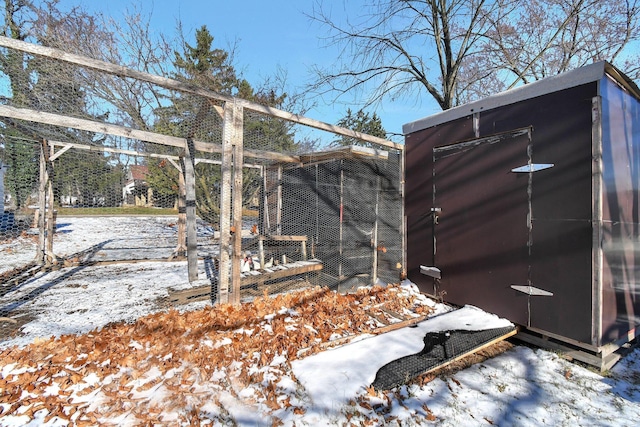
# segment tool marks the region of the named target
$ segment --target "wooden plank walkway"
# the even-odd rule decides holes
[[[277,280],[321,270],[324,267],[320,261],[308,260],[310,261],[301,261],[280,265],[271,269],[258,270],[248,273],[244,273],[241,278],[241,288],[251,286],[264,286],[266,282]],[[173,305],[181,305],[193,302],[209,300],[211,297],[211,285],[206,285],[188,289],[172,291],[169,295],[168,302]]]

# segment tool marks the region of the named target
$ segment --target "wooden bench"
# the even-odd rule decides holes
[[[264,236],[262,235],[258,237],[258,254],[260,265],[261,267],[265,265],[265,245],[269,245],[273,243],[299,242],[301,246],[300,251],[303,262],[307,260],[307,249],[306,244],[308,239],[306,235],[274,235]],[[283,263],[287,263],[284,260]]]

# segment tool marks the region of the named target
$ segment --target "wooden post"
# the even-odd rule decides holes
[[[54,226],[53,222],[54,218],[53,207],[53,191],[51,177],[53,172],[50,157],[50,148],[46,140],[43,138],[40,153],[40,171],[39,194],[38,219],[38,227],[39,231],[38,248],[36,256],[36,264],[49,266],[57,261],[53,253],[53,238]]]
[[[175,258],[182,259],[185,257],[187,250],[186,225],[186,190],[184,170],[185,170],[184,165],[185,161],[184,157],[180,157],[180,165],[174,162],[171,163],[178,169],[178,181],[179,186],[178,191],[178,229],[177,246],[175,252],[174,251]]]
[[[222,142],[222,172],[220,218],[220,254],[219,285],[219,303],[225,303],[230,302],[236,304],[240,302],[241,269],[240,264],[242,256],[242,213],[243,149],[243,107],[234,101],[225,103]]]
[[[375,215],[373,227],[372,232],[372,239],[373,253],[371,283],[373,285],[375,285],[377,280],[378,274],[378,248],[379,244],[378,239],[379,215],[379,204],[380,182],[380,175],[376,176],[375,199],[374,215]]]
[[[407,221],[405,213],[405,172],[405,150],[402,150],[399,154],[400,169],[399,178],[399,186],[401,201],[400,205],[401,207],[401,213],[400,217],[401,221],[401,227],[399,231],[401,232],[401,270],[400,275],[402,280],[406,279],[407,257]],[[435,263],[431,265],[435,265]]]
[[[185,146],[185,155],[182,167],[184,171],[186,216],[187,261],[188,263],[188,278],[189,282],[197,281],[198,277],[197,264],[197,244],[196,221],[196,211],[195,166],[194,154],[195,150],[192,138],[187,138]]]
[[[0,216],[4,214],[4,176],[6,169],[1,160],[0,161]]]
[[[47,184],[46,211],[46,251],[48,262],[48,264],[56,264],[56,258],[53,251],[53,240],[55,229],[54,200],[53,187],[53,183],[52,181],[54,176],[53,165],[53,161],[50,160],[53,148],[49,146],[45,139],[43,142],[47,145],[44,147],[45,153],[49,152],[46,156]]]
[[[338,276],[341,280],[343,277],[343,226],[344,204],[344,162],[345,161],[341,160],[339,191],[339,251],[339,255]]]
[[[233,148],[232,144],[233,122],[233,117],[234,109],[230,103],[225,103],[222,137],[222,155],[221,176],[220,199],[220,244],[218,290],[218,302],[222,304],[229,302],[229,273],[232,269],[230,256],[231,252],[231,180],[233,161]]]
[[[283,169],[282,165],[278,165],[277,174],[277,200],[276,223],[276,234],[282,234],[282,211],[283,207],[282,198],[282,189]]]
[[[260,268],[264,269],[265,261],[264,240],[264,236],[259,236],[258,239],[258,255],[260,264]]]
[[[269,209],[268,202],[268,198],[267,169],[263,164],[260,169],[262,181],[262,192],[260,212],[261,218],[259,234],[264,235],[270,231]]]
[[[234,104],[234,110],[233,120],[234,124],[233,153],[233,177],[232,200],[233,224],[236,231],[233,236],[233,250],[232,277],[230,302],[236,305],[240,303],[241,268],[240,264],[242,257],[242,207],[243,167],[243,112],[242,108]]]
[[[39,265],[45,265],[46,259],[45,224],[46,194],[47,182],[46,151],[46,142],[44,139],[40,148],[39,165],[39,189],[38,193],[39,197],[38,210],[36,213],[38,215],[38,219],[37,223],[39,232],[38,237],[38,247],[35,261]]]

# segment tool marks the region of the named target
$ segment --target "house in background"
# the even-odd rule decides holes
[[[146,180],[149,172],[147,166],[141,165],[131,165],[128,170],[125,185],[123,188],[123,206],[141,206],[150,207],[154,206],[153,197],[153,189],[150,188]]]
[[[405,213],[407,220],[407,273],[422,290],[457,305],[472,304],[522,325],[524,336],[540,346],[570,348],[578,359],[605,368],[617,360],[614,350],[640,333],[640,90],[632,81],[609,63],[600,62],[529,84],[404,125],[406,149]]]

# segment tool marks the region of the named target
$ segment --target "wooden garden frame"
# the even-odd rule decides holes
[[[117,136],[181,148],[183,153],[177,159],[167,156],[168,160],[181,171],[180,182],[184,187],[184,206],[179,201],[179,212],[184,214],[184,225],[179,225],[180,242],[186,234],[188,245],[186,249],[190,282],[197,280],[197,266],[194,168],[198,151],[222,154],[222,173],[220,219],[220,272],[231,271],[231,275],[220,274],[218,285],[218,302],[223,303],[239,303],[240,287],[241,233],[231,233],[232,227],[240,231],[242,227],[242,169],[245,158],[249,158],[286,163],[301,163],[300,156],[243,148],[243,113],[245,109],[336,134],[357,139],[403,152],[405,146],[387,140],[336,126],[271,107],[224,95],[187,83],[134,70],[130,68],[55,49],[0,36],[0,46],[121,77],[133,78],[169,89],[201,96],[211,104],[202,103],[201,112],[211,107],[216,109],[223,119],[222,145],[193,139],[196,130],[191,130],[189,138],[181,138],[95,121],[29,109],[0,105],[0,116],[15,119]],[[40,215],[40,238],[38,260],[44,264],[54,261],[52,242],[53,229],[52,184],[49,178],[53,160],[71,148],[109,151],[101,148],[61,142],[52,145],[43,139],[41,153],[40,180],[40,212],[48,212],[49,221],[45,221],[44,215]],[[56,153],[51,149],[56,145],[64,147]],[[222,102],[224,107],[215,106],[212,101]],[[48,230],[44,234],[45,223]]]

